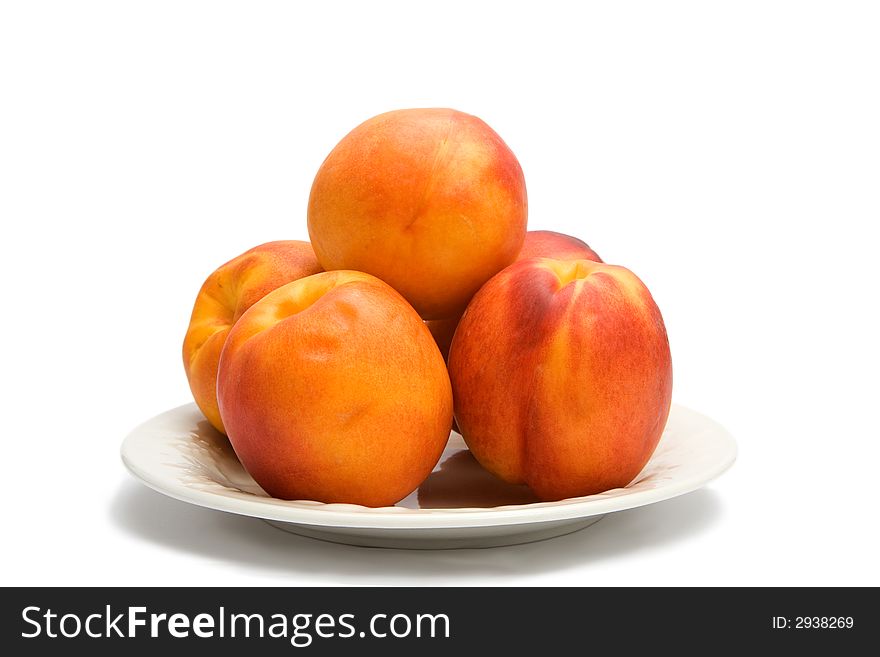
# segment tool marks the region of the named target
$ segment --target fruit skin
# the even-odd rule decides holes
[[[536,231],[527,231],[524,243],[517,260],[521,260],[534,257],[541,257],[565,260],[580,259],[586,259],[598,262],[603,262],[596,252],[586,243],[575,237],[565,234],[552,231],[540,230]]]
[[[629,484],[650,458],[661,436],[671,403],[672,371],[668,340],[661,314],[645,285],[628,269],[587,260],[565,261],[532,257],[515,263],[498,274],[477,293],[464,314],[453,339],[448,364],[454,395],[456,420],[470,449],[485,468],[510,483],[527,483],[542,500],[554,500],[597,493]]]
[[[341,270],[306,277],[275,290],[249,309],[232,329],[221,357],[217,383],[220,409],[231,443],[243,465],[265,491],[274,497],[379,506],[394,504],[415,489],[433,469],[448,439],[452,418],[451,388],[444,362],[426,326],[402,297],[387,284],[365,273]]]
[[[219,431],[225,433],[217,404],[216,391],[217,370],[221,352],[231,327],[248,308],[269,292],[287,283],[322,271],[310,243],[302,241],[288,240],[270,242],[255,247],[222,265],[206,279],[197,296],[183,345],[183,359],[186,375],[195,401],[209,422]]]
[[[522,245],[527,225],[527,198],[523,172],[514,154],[488,125],[476,117],[450,109],[406,109],[381,114],[362,123],[339,142],[320,167],[312,186],[308,208],[308,230],[319,261],[326,270],[353,269],[373,274],[395,287],[425,319],[443,319],[461,313],[470,298],[489,278],[516,259]]]

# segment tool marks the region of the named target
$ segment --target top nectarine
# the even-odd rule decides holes
[[[522,245],[527,223],[527,198],[523,173],[517,159],[500,137],[482,119],[450,109],[412,109],[388,112],[367,120],[344,137],[323,162],[314,180],[308,204],[308,229],[318,260],[325,270],[352,269],[374,274],[397,289],[425,319],[443,319],[459,314],[480,286],[515,259]]]

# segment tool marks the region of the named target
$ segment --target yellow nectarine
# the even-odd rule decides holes
[[[219,408],[233,448],[246,469],[269,495],[284,499],[302,499],[379,506],[394,504],[415,489],[433,469],[448,439],[452,418],[451,387],[443,359],[424,323],[408,303],[390,286],[367,273],[341,270],[309,276],[279,288],[252,306],[232,328],[221,356],[218,377]]]
[[[488,125],[476,117],[449,109],[410,109],[385,113],[363,122],[338,143],[320,167],[312,186],[308,207],[308,230],[319,261],[326,270],[353,269],[373,274],[396,288],[425,319],[443,319],[461,313],[470,298],[490,277],[515,260],[522,246],[527,222],[527,196],[522,170],[514,154]]]
[[[226,433],[217,407],[216,390],[217,368],[221,352],[229,331],[240,316],[253,304],[269,292],[289,282],[321,271],[310,244],[302,241],[276,241],[256,246],[221,266],[206,279],[197,296],[183,346],[183,358],[186,375],[195,401],[210,423],[218,430]]]

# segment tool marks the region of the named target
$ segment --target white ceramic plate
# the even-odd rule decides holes
[[[121,453],[126,467],[147,485],[171,497],[205,507],[262,519],[291,533],[337,542],[374,547],[429,548],[487,547],[528,542],[565,534],[586,527],[609,513],[665,500],[697,489],[729,468],[736,458],[736,442],[719,424],[696,412],[674,404],[658,449],[638,477],[629,486],[595,495],[552,502],[537,502],[526,487],[505,484],[481,468],[467,449],[460,435],[453,432],[436,468],[419,489],[393,507],[375,508],[344,504],[327,504],[311,501],[286,501],[269,497],[243,469],[226,438],[210,426],[193,403],[167,411],[138,426],[123,442]]]

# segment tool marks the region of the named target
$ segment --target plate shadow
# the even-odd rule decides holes
[[[257,519],[203,508],[169,498],[130,479],[122,483],[113,498],[109,510],[111,521],[123,531],[155,544],[220,561],[292,578],[302,575],[307,580],[320,573],[338,579],[338,583],[381,583],[387,578],[418,577],[426,584],[440,584],[451,578],[464,576],[505,577],[559,571],[585,564],[611,560],[675,543],[705,531],[719,520],[724,511],[720,496],[710,489],[705,488],[677,498],[630,510],[611,513],[594,525],[568,535],[528,544],[498,548],[446,550],[406,550],[356,547],[319,541],[282,532]]]

